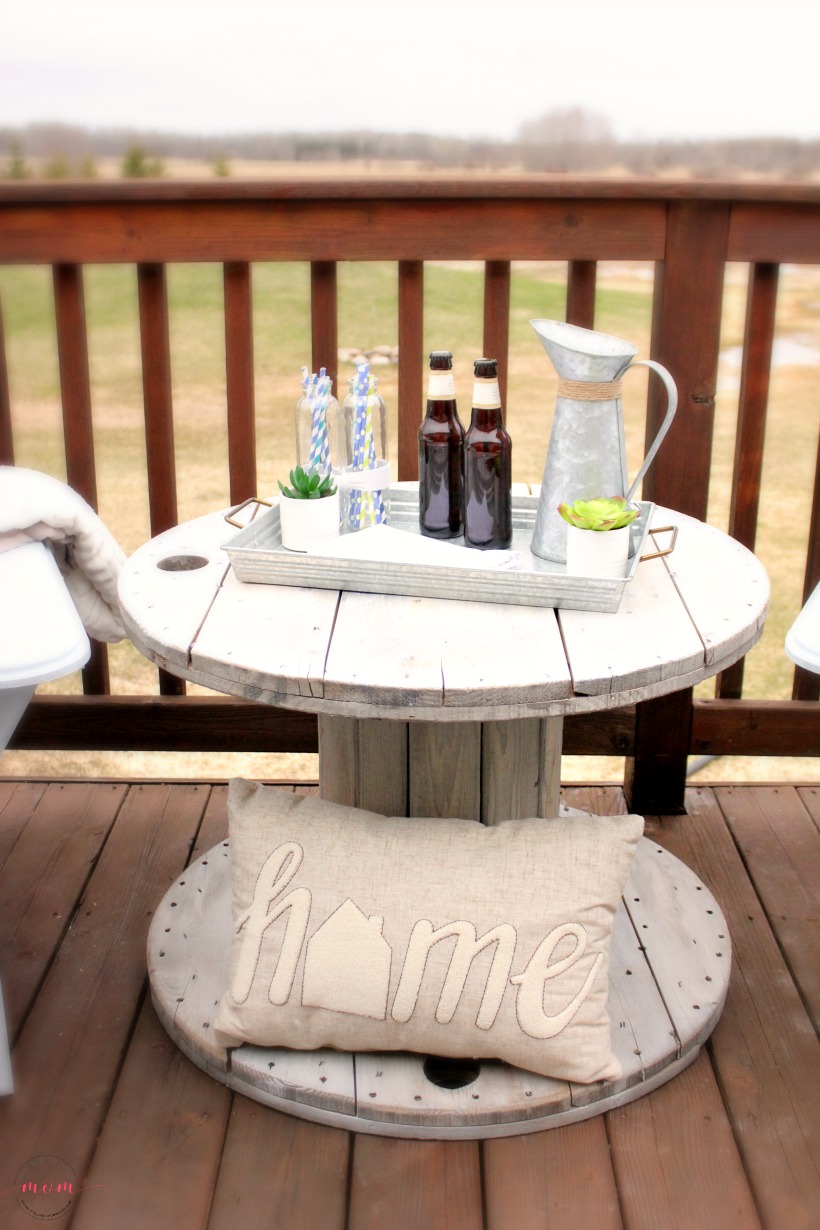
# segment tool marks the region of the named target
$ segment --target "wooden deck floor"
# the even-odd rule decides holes
[[[231,1093],[186,1060],[160,1028],[146,992],[145,945],[152,909],[189,859],[222,840],[226,830],[225,787],[207,785],[0,781],[0,972],[13,1051],[16,1091],[0,1101],[0,1226],[8,1230],[34,1225],[33,1214],[18,1206],[18,1173],[28,1160],[43,1155],[66,1163],[84,1189],[56,1224],[74,1229],[228,1230],[479,1230],[736,1230],[815,1230],[820,1224],[820,1089],[818,1085],[820,786],[691,788],[688,817],[647,818],[647,831],[696,870],[719,900],[730,924],[735,956],[729,1000],[713,1037],[694,1065],[655,1093],[605,1116],[536,1134],[483,1142],[421,1142],[353,1135],[293,1119]],[[624,808],[619,790],[587,787],[564,791],[565,802],[599,812]]]

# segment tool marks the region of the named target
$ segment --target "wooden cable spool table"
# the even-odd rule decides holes
[[[146,656],[176,675],[226,694],[319,714],[319,793],[330,800],[390,815],[461,816],[492,825],[505,818],[558,815],[563,715],[621,707],[694,685],[728,667],[751,648],[761,634],[770,590],[764,570],[754,556],[724,533],[681,514],[659,508],[654,523],[679,526],[674,554],[639,564],[615,614],[238,582],[222,544],[232,535],[221,511],[176,527],[138,549],[124,568],[119,592],[130,637]],[[227,983],[232,929],[227,841],[186,870],[159,905],[150,930],[148,961],[154,1004],[167,1030],[191,1059],[222,1082],[262,1102],[311,1119],[358,1131],[419,1137],[477,1137],[528,1132],[588,1117],[650,1091],[692,1062],[719,1018],[728,985],[731,944],[723,915],[711,894],[689,869],[652,840],[642,838],[616,920],[611,947],[609,1009],[622,1078],[588,1086],[547,1079],[498,1063],[482,1063],[461,1079],[418,1055],[267,1050],[246,1045],[226,1054],[210,1036],[210,1018]]]

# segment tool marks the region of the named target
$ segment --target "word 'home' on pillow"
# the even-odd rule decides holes
[[[609,945],[613,920],[643,826],[639,816],[511,820],[491,827],[460,819],[391,818],[238,779],[231,783],[228,797],[234,926],[230,977],[215,1022],[219,1044],[232,1048],[243,1043],[308,1050],[327,1046],[346,1051],[399,1050],[457,1058],[495,1058],[539,1074],[580,1082],[618,1078],[621,1069],[611,1050],[607,1006]]]

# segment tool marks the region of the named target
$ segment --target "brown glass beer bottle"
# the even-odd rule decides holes
[[[419,457],[419,524],[422,535],[440,538],[454,538],[464,533],[464,515],[463,476],[464,430],[458,416],[452,367],[452,353],[444,351],[433,351],[430,356],[426,414],[418,433]]]
[[[465,439],[465,545],[480,549],[509,548],[512,536],[511,475],[511,439],[504,427],[497,371],[497,360],[483,358],[475,361],[471,423]]]

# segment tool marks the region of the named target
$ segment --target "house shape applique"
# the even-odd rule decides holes
[[[307,944],[303,976],[302,1003],[304,1007],[315,1007],[380,1020],[386,1019],[389,991],[392,950],[382,934],[384,920],[382,916],[367,916],[349,897],[326,920],[313,935]]]

